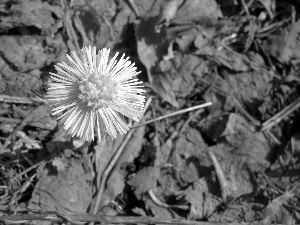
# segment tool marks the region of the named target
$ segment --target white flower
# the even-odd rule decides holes
[[[58,118],[60,124],[62,124],[67,133],[72,136],[77,136],[83,140],[90,141],[94,140],[95,132],[100,140],[108,134],[115,138],[118,132],[125,135],[129,128],[121,118],[120,113],[131,119],[138,121],[143,111],[145,98],[142,94],[144,91],[141,86],[142,82],[133,78],[141,72],[136,72],[136,66],[128,60],[129,58],[124,59],[124,55],[117,61],[118,52],[110,61],[109,58],[110,49],[104,48],[96,54],[96,47],[83,47],[79,52],[73,51],[71,56],[67,55],[67,62],[60,62],[55,66],[57,73],[50,73],[51,81],[48,90],[48,99],[54,115],[61,114]]]

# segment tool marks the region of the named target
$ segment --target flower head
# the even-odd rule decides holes
[[[67,133],[72,136],[77,136],[83,140],[90,141],[94,140],[95,133],[97,133],[99,139],[104,136],[109,135],[116,139],[117,133],[125,134],[129,128],[121,118],[121,114],[138,122],[138,120],[142,113],[144,106],[145,98],[142,94],[144,91],[139,80],[133,78],[140,73],[136,71],[134,64],[129,61],[129,57],[124,58],[124,55],[117,61],[118,52],[110,61],[109,58],[110,49],[105,48],[100,51],[96,52],[96,47],[88,47],[83,47],[79,52],[73,51],[71,56],[67,55],[67,61],[58,63],[55,67],[58,73],[50,73],[51,81],[49,85],[47,98],[52,108],[53,115],[61,114],[58,118],[60,124],[62,124]]]

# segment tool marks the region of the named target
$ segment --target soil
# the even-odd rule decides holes
[[[300,76],[300,6],[298,1],[268,0],[247,1],[187,0],[158,1],[154,0],[100,0],[2,0],[0,5],[0,221],[9,222],[1,217],[16,215],[26,215],[53,212],[69,214],[84,213],[112,216],[141,216],[154,218],[230,223],[249,223],[256,222],[286,224],[300,223],[299,185],[300,173]],[[55,73],[54,64],[66,60],[66,54],[80,49],[84,46],[94,46],[99,50],[105,47],[110,48],[113,53],[125,53],[141,72],[137,77],[144,82],[148,105],[139,125],[114,140],[110,138],[100,142],[85,143],[75,138],[70,138],[51,113],[51,109],[46,98],[50,72]],[[211,102],[211,106],[182,113],[181,110],[206,103]],[[41,222],[31,219],[32,223],[51,224],[52,220]]]

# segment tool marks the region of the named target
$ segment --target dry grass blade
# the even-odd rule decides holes
[[[46,101],[44,101],[40,98],[27,98],[15,96],[1,95],[0,96],[0,102],[10,103],[21,104],[34,104],[36,102],[40,103],[44,103]]]
[[[149,124],[164,119],[174,116],[178,115],[195,110],[206,107],[212,105],[212,102],[208,102],[203,104],[191,107],[181,110],[175,112],[162,116],[159,117],[145,122],[143,123],[137,124],[130,127],[131,128],[135,128]]]
[[[215,155],[212,151],[208,151],[208,154],[213,164],[214,168],[216,172],[221,190],[221,192],[223,203],[226,203],[229,196],[230,196],[230,192],[228,183],[224,174],[223,170],[218,161]]]
[[[267,130],[271,128],[277,124],[286,117],[290,114],[292,113],[300,107],[300,98],[294,102],[275,115],[265,122],[262,125],[261,131]]]

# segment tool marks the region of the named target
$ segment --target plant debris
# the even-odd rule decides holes
[[[67,222],[78,224],[85,222],[169,224],[186,224],[190,221],[214,223],[266,223],[295,224],[300,223],[299,203],[300,133],[299,107],[300,91],[300,4],[296,1],[271,0],[265,1],[170,0],[166,1],[144,0],[139,1],[81,0],[4,0],[0,4],[0,221],[6,223],[15,222],[19,223],[43,220],[43,224]],[[142,73],[137,76],[145,83],[147,104],[140,123],[126,122],[131,129],[126,135],[119,135],[115,140],[109,139],[87,143],[75,138],[70,138],[51,113],[46,97],[50,73],[55,72],[54,65],[60,61],[64,61],[66,54],[90,45],[100,50],[105,47],[111,49],[112,53],[125,53]]]

